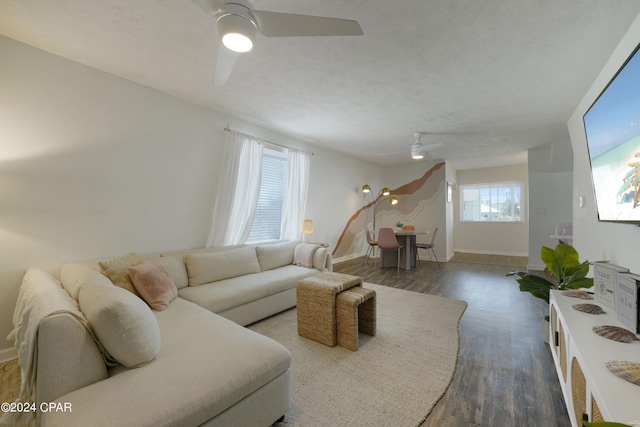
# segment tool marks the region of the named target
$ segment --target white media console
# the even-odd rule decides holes
[[[586,300],[562,295],[561,291],[553,290],[550,296],[550,348],[563,392],[568,412],[574,427],[582,426],[581,420],[585,417],[589,421],[611,421],[623,423],[640,422],[640,387],[616,376],[605,365],[606,361],[617,360],[640,362],[640,341],[629,343],[616,342],[602,337],[591,331],[594,326],[609,325],[629,328],[619,321],[616,310],[596,300]],[[593,315],[575,310],[571,306],[581,303],[590,303],[598,305],[605,310],[606,314]]]

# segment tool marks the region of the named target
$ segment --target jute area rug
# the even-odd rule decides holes
[[[252,325],[250,329],[272,338],[287,347],[292,354],[291,376],[292,386],[292,406],[279,426],[419,426],[448,388],[454,374],[458,351],[458,323],[467,306],[466,302],[365,283],[363,287],[374,289],[377,295],[377,335],[373,337],[360,333],[360,350],[353,352],[338,346],[330,347],[299,336],[297,332],[296,310],[292,309]]]

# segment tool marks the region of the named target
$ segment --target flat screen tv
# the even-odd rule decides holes
[[[598,219],[604,221],[640,224],[640,55],[638,46],[605,88],[583,117],[589,155]]]

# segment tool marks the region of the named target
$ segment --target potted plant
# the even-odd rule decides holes
[[[593,278],[586,277],[591,263],[587,261],[580,262],[578,253],[574,247],[566,243],[560,243],[553,249],[543,246],[541,250],[541,258],[551,276],[551,280],[528,272],[514,271],[507,274],[507,276],[518,276],[517,282],[519,283],[521,291],[530,293],[537,298],[544,299],[548,304],[550,292],[553,289],[565,290],[568,289],[591,288],[593,285]]]

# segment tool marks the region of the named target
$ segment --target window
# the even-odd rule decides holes
[[[522,222],[522,217],[521,190],[522,184],[519,182],[504,182],[499,183],[464,185],[460,186],[461,203],[460,216],[460,221],[475,222]]]
[[[283,151],[278,151],[270,148],[264,147],[263,154],[263,160],[260,191],[256,210],[253,222],[247,243],[280,239],[281,233],[281,228],[282,212],[287,188],[288,166],[287,153]]]

